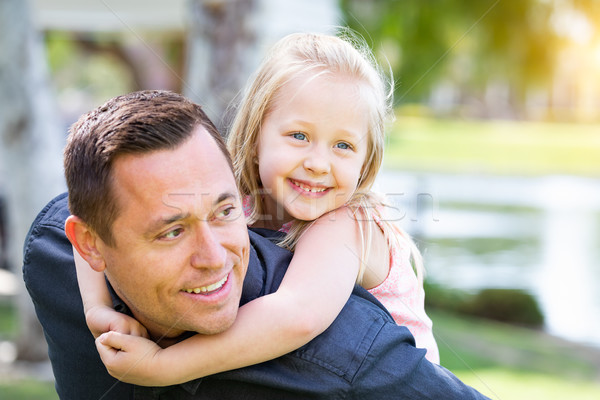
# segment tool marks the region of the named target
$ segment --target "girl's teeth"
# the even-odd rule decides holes
[[[312,188],[303,184],[299,182],[294,181],[295,184],[299,187],[305,191],[316,193],[325,191],[325,188]]]

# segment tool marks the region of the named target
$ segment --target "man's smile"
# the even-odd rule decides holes
[[[201,293],[206,295],[211,294],[216,291],[222,288],[225,283],[227,282],[229,275],[227,275],[215,283],[214,283],[207,286],[203,286],[199,287],[183,289],[183,291],[184,291],[191,294],[192,293],[199,294]]]

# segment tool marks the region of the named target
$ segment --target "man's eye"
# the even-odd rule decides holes
[[[183,230],[183,228],[176,228],[178,229],[174,229],[167,232],[160,237],[162,239],[168,239],[166,240],[174,239],[178,237],[182,234]]]
[[[306,140],[306,136],[305,134],[300,132],[296,132],[291,135],[292,137],[298,140]]]
[[[233,216],[236,207],[232,206],[227,206],[217,212],[216,216],[220,219],[226,219],[229,217]]]

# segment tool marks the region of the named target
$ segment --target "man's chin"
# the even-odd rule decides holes
[[[217,315],[211,315],[210,317],[200,318],[198,319],[198,323],[190,330],[204,335],[211,335],[221,333],[225,331],[231,327],[234,323],[237,316],[237,307],[229,312],[225,313],[220,313]]]
[[[221,333],[227,330],[233,325],[235,318],[231,319],[228,318],[213,324],[208,324],[204,323],[200,326],[193,324],[186,325],[184,330],[175,329],[171,328],[167,334],[150,334],[152,340],[156,341],[161,347],[166,348],[178,342],[187,337],[191,334],[213,335]]]

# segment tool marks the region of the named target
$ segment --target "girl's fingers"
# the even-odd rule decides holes
[[[142,337],[148,339],[149,337],[146,328],[142,325],[138,323],[131,328],[131,330],[130,334],[136,336]]]
[[[97,347],[101,346],[108,349],[112,349],[114,352],[122,350],[126,341],[124,337],[128,336],[118,332],[112,331],[102,333],[96,340]]]

